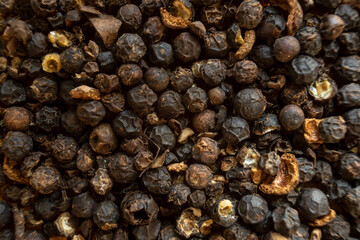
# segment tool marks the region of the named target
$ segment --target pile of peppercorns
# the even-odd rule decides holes
[[[360,240],[360,4],[358,0],[33,0],[7,0],[0,2],[0,217],[0,240],[133,240],[258,240],[321,240]]]

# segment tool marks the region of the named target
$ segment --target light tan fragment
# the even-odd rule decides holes
[[[184,29],[188,28],[188,26],[192,22],[181,17],[177,17],[170,14],[166,9],[162,8],[160,8],[160,13],[163,24],[167,27],[171,29],[179,30],[180,29]]]
[[[90,87],[86,85],[81,85],[71,90],[69,93],[74,99],[91,100],[100,100],[100,92],[99,90],[92,87]]]

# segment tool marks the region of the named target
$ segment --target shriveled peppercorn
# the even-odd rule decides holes
[[[350,232],[350,224],[345,220],[343,216],[339,215],[337,215],[334,220],[325,226],[324,227],[322,231],[323,235],[324,238],[333,239],[345,239],[349,236]]]
[[[279,206],[274,210],[272,215],[274,224],[274,229],[285,236],[289,236],[293,235],[300,225],[300,221],[299,216],[297,210],[288,206]]]
[[[195,160],[207,165],[211,165],[214,164],[218,157],[220,153],[220,150],[216,141],[210,138],[206,137],[201,137],[194,146],[192,150],[192,156]]]
[[[144,84],[138,86],[131,89],[127,94],[127,100],[129,105],[137,112],[142,112],[148,110],[158,99],[156,94],[150,89],[148,85]]]
[[[161,23],[161,18],[157,16],[150,16],[143,25],[141,36],[145,42],[145,43],[150,44],[156,43],[161,41],[162,37],[165,35],[165,31],[166,29],[162,22]]]
[[[238,92],[235,97],[234,102],[234,108],[237,114],[248,120],[254,120],[258,118],[262,115],[266,108],[266,99],[262,92],[259,89],[255,88],[247,88]]]
[[[260,195],[256,194],[250,194],[252,195],[247,195],[241,198],[238,205],[238,211],[244,222],[250,224],[257,224],[265,220],[266,217],[269,211],[267,202]]]
[[[165,150],[174,148],[176,143],[175,135],[167,125],[162,124],[160,125],[155,126],[150,130],[149,135],[150,139],[156,144],[156,147],[158,147],[162,150]]]
[[[51,166],[40,166],[35,170],[30,179],[30,185],[37,191],[42,194],[48,194],[53,192],[57,190],[59,186],[61,178],[61,174],[60,173],[55,167]]]
[[[134,166],[134,159],[122,153],[116,153],[116,154],[109,156],[109,172],[114,181],[121,183],[130,183],[134,181],[138,176],[138,174]]]
[[[87,125],[92,126],[96,126],[105,116],[106,112],[105,108],[101,102],[99,101],[92,101],[88,102],[82,103],[77,106],[76,113],[78,119]]]
[[[167,119],[180,117],[178,116],[185,113],[185,109],[182,103],[182,96],[178,93],[174,91],[170,90],[163,92],[159,97],[159,99],[157,104],[157,108],[160,115]]]
[[[147,49],[143,41],[139,35],[130,33],[125,33],[119,37],[116,43],[117,49],[117,55],[124,63],[133,62],[139,62],[139,61],[145,54]]]
[[[186,171],[185,180],[187,184],[191,187],[195,189],[203,189],[209,184],[211,180],[213,175],[210,168],[205,165],[201,164],[191,164]]]
[[[170,192],[171,188],[171,177],[166,167],[158,167],[160,168],[150,169],[146,171],[142,178],[142,181],[144,185],[151,193],[160,194],[167,194]]]
[[[229,227],[235,223],[238,219],[238,215],[236,213],[236,207],[238,204],[237,200],[229,196],[223,195],[219,197],[219,198],[215,204],[211,215],[215,222],[221,226],[225,227]]]
[[[214,87],[218,85],[225,79],[226,75],[226,69],[224,64],[218,59],[209,59],[201,67],[200,69],[202,78],[203,78],[204,82],[210,86],[210,87]]]
[[[345,120],[340,116],[334,116],[323,119],[320,123],[319,126],[319,135],[323,140],[326,143],[334,143],[338,142],[344,138],[347,130],[347,125],[346,127]]]
[[[58,91],[57,84],[56,82],[50,79],[45,77],[41,77],[34,80],[29,88],[28,93],[29,98],[33,99],[41,103],[47,104],[52,102],[56,100],[57,98]]]
[[[249,84],[253,82],[257,79],[258,69],[257,65],[252,61],[248,60],[243,60],[234,64],[234,73],[235,80],[239,83],[245,84]]]
[[[15,131],[10,131],[6,136],[2,145],[2,151],[8,159],[18,161],[25,157],[32,149],[33,147],[33,142],[30,136],[27,134],[21,132]]]
[[[201,89],[203,88],[195,87],[190,87],[186,92],[183,98],[184,106],[185,104],[186,109],[193,113],[197,113],[203,111],[207,106],[207,96],[205,90]]]
[[[190,69],[179,67],[178,67],[171,73],[170,78],[170,84],[172,88],[176,91],[180,93],[184,92],[192,86],[194,82],[194,77],[192,72]]]
[[[352,83],[344,85],[340,88],[337,95],[337,99],[340,105],[345,107],[348,108],[355,107],[359,107],[360,105],[360,85],[356,83]]]
[[[173,43],[175,56],[178,59],[183,62],[188,62],[196,60],[199,58],[201,51],[201,47],[200,42],[195,36],[188,32],[183,32],[176,37]]]
[[[356,55],[351,55],[353,56],[340,57],[336,62],[334,68],[336,72],[336,76],[343,81],[348,82],[354,82],[359,81],[360,77],[360,73],[359,69],[360,65],[360,57]]]
[[[26,95],[24,87],[18,82],[14,80],[7,80],[3,82],[2,82],[0,86],[0,102],[6,106],[8,106],[18,104],[24,102],[26,99]]]
[[[140,10],[139,7],[133,4],[126,4],[120,8],[117,13],[117,17],[122,21],[123,27],[129,31],[133,32],[137,31],[140,27],[142,20],[142,15]]]
[[[3,118],[6,128],[10,130],[11,131],[24,131],[28,129],[30,125],[31,117],[30,113],[26,108],[20,107],[9,107],[11,108],[7,108]]]
[[[117,146],[117,139],[115,134],[110,124],[108,123],[101,123],[93,129],[89,137],[89,143],[93,151],[94,151],[99,154],[106,155],[110,154],[114,151]]]
[[[269,44],[272,44],[279,36],[285,29],[286,25],[286,21],[285,20],[282,16],[276,14],[274,15],[270,15],[265,17],[258,27],[256,32],[256,36],[264,40]]]
[[[360,157],[357,155],[353,153],[346,153],[340,158],[340,162],[338,164],[338,171],[341,176],[345,179],[349,180],[353,180],[360,179],[359,173],[360,171]]]
[[[86,125],[77,118],[76,113],[74,110],[70,110],[65,112],[61,115],[61,125],[68,133],[76,135],[80,135],[86,128]]]
[[[113,121],[112,124],[113,130],[114,128],[115,133],[122,137],[129,138],[137,136],[141,131],[142,129],[142,121],[133,111],[129,110],[125,110],[118,115],[116,117]]]
[[[78,217],[84,218],[88,218],[91,217],[95,208],[96,204],[95,200],[92,198],[89,192],[85,192],[75,196],[72,200],[72,208],[71,213]]]
[[[360,21],[360,14],[354,8],[347,4],[340,4],[336,9],[334,13],[342,18],[345,24],[344,31],[347,31],[352,29],[356,27]]]
[[[244,140],[248,139],[250,136],[250,131],[249,126],[246,120],[242,118],[234,116],[227,119],[222,126],[221,131],[222,134],[225,139],[229,144],[234,145],[238,144],[239,143]]]
[[[94,222],[97,226],[103,230],[107,231],[112,229],[117,228],[117,222],[120,216],[119,209],[117,205],[114,202],[110,201],[104,201],[100,203],[99,203],[94,210],[93,214],[93,218]]]
[[[158,92],[162,91],[166,89],[169,83],[169,77],[167,73],[163,68],[152,67],[148,69],[147,69],[144,75],[144,78],[147,85],[153,90],[157,92]]]
[[[263,8],[259,1],[255,0],[247,0],[242,2],[239,6],[236,11],[236,19],[239,23],[240,28],[252,29],[258,26],[262,20],[263,14],[262,12]]]
[[[65,136],[61,134],[59,134],[56,139],[52,142],[51,147],[53,156],[61,163],[64,163],[72,161],[76,154],[78,149],[77,143],[76,142],[73,138]]]

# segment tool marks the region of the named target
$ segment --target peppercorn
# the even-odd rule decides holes
[[[123,218],[131,225],[145,225],[150,223],[157,218],[159,210],[158,206],[154,200],[151,195],[145,193],[140,191],[133,191],[127,193],[123,199],[120,206],[122,213]]]
[[[320,51],[322,47],[322,44],[320,32],[314,27],[306,26],[304,27],[299,29],[295,36],[298,40],[300,45],[300,51],[302,54],[306,54],[312,56],[313,56],[317,55]]]
[[[27,55],[30,57],[40,57],[46,52],[47,48],[47,40],[46,36],[42,33],[38,32],[35,32],[32,36],[30,40],[28,41],[26,45]]]
[[[235,112],[245,119],[248,120],[254,120],[258,118],[262,115],[266,108],[266,99],[265,97],[259,89],[255,88],[245,88],[237,93],[234,100],[234,106]]]
[[[221,132],[223,136],[228,143],[232,145],[235,145],[239,143],[244,140],[248,139],[250,136],[250,130],[247,121],[239,117],[233,116],[229,118],[223,123],[221,130]]]
[[[315,181],[317,181],[322,184],[325,185],[330,181],[333,176],[331,165],[327,162],[321,160],[317,160],[316,163],[315,169],[316,171],[315,175],[313,179]]]
[[[347,193],[351,190],[351,186],[348,181],[341,179],[332,179],[327,186],[327,195],[330,201],[331,200],[340,200],[344,197],[345,197]]]
[[[113,121],[112,124],[113,130],[114,128],[115,133],[122,137],[134,137],[138,135],[141,132],[142,128],[142,121],[133,111],[129,110],[125,110],[118,115],[117,116]]]
[[[357,32],[348,32],[346,33],[342,33],[339,37],[338,39],[340,44],[341,51],[342,51],[344,55],[353,55],[358,54],[358,53],[360,50],[360,48],[357,43],[360,41],[360,38]]]
[[[120,216],[119,209],[115,203],[111,201],[103,201],[98,204],[94,210],[93,215],[93,220],[96,225],[103,230],[108,231],[117,228],[117,222]]]
[[[284,36],[286,37],[279,38],[275,40],[273,47],[273,53],[275,58],[279,61],[284,63],[289,62],[297,55],[299,54],[301,47],[300,49],[300,44],[298,40],[294,37],[290,36]]]
[[[343,115],[346,122],[348,133],[352,134],[356,136],[360,136],[360,108],[356,108],[349,111],[348,111]]]
[[[344,31],[348,31],[354,28],[359,25],[360,20],[360,16],[358,12],[354,8],[347,4],[341,4],[336,8],[334,13],[342,18],[345,24]]]
[[[171,73],[170,78],[170,84],[172,88],[176,91],[180,93],[184,92],[192,86],[194,81],[194,77],[190,69],[179,67],[178,67]]]
[[[203,51],[206,56],[210,58],[218,58],[225,57],[228,53],[230,48],[227,41],[226,36],[226,32],[224,31],[209,31],[204,37],[204,42]]]
[[[325,194],[320,190],[316,188],[307,188],[305,189],[304,189],[299,197],[297,204],[298,204],[298,209],[300,214],[307,219],[311,221],[324,216],[328,214],[330,210],[329,203],[327,198]]]
[[[101,72],[110,74],[114,72],[116,68],[116,65],[115,58],[112,52],[108,51],[104,51],[104,52],[99,53],[96,58],[97,63],[99,64],[100,70]]]
[[[110,124],[106,123],[101,123],[101,124],[95,127],[92,131],[89,137],[89,143],[93,151],[94,151],[99,154],[106,155],[110,154],[114,151],[117,146],[117,139],[113,130]]]
[[[235,223],[238,219],[238,215],[236,213],[236,207],[238,204],[237,200],[229,196],[223,195],[221,195],[215,204],[214,208],[211,213],[211,216],[214,221],[221,226],[225,227],[229,227]]]
[[[231,226],[225,229],[223,233],[223,236],[228,240],[247,239],[249,238],[247,237],[251,234],[251,230],[241,224],[237,222]]]
[[[171,45],[166,42],[162,41],[157,43],[152,44],[149,48],[149,56],[150,62],[154,64],[155,65],[162,67],[166,67],[174,62],[174,52]]]
[[[92,198],[89,192],[85,192],[75,196],[74,197],[72,200],[72,208],[71,213],[77,217],[86,218],[87,218],[91,217],[95,208],[96,204],[95,200]]]
[[[259,1],[255,0],[247,0],[242,2],[239,6],[236,11],[236,19],[238,22],[240,27],[242,28],[251,29],[255,28],[259,25],[261,21],[263,16],[262,12],[263,8]]]
[[[166,89],[169,83],[169,77],[167,73],[163,68],[152,67],[148,69],[147,69],[144,75],[145,81],[148,86],[153,90],[157,92],[158,92],[162,91]]]
[[[6,106],[8,106],[22,103],[22,102],[26,101],[26,95],[24,87],[19,82],[12,80],[5,80],[0,86],[0,102]]]
[[[175,205],[181,206],[182,205],[186,203],[187,203],[189,195],[191,194],[191,191],[189,187],[182,183],[176,183],[178,184],[173,184],[169,193],[168,198],[168,202],[172,202]]]
[[[355,180],[360,179],[359,173],[360,171],[360,157],[357,155],[353,153],[345,153],[340,159],[337,166],[338,171],[342,178],[349,180]]]
[[[247,195],[241,198],[238,205],[238,211],[244,222],[250,224],[257,224],[265,220],[266,217],[269,211],[267,202],[260,195],[256,194],[250,194],[252,195]]]
[[[76,113],[74,110],[69,110],[62,114],[61,119],[61,125],[68,133],[76,135],[80,135],[86,129],[86,125],[77,118]]]
[[[207,93],[210,103],[214,105],[219,105],[223,104],[226,99],[226,92],[219,86],[216,87],[211,89],[207,92]]]
[[[3,120],[5,125],[8,130],[13,131],[24,131],[28,129],[30,125],[31,117],[30,113],[26,108],[20,107],[11,107],[6,109]]]
[[[174,91],[170,90],[168,90],[161,94],[158,101],[157,106],[158,111],[162,117],[166,118],[167,119],[180,117],[178,116],[185,113],[185,109],[182,103],[182,96],[178,93]]]
[[[255,62],[258,66],[263,68],[268,69],[275,65],[276,63],[276,59],[274,56],[273,52],[273,48],[267,45],[254,45],[249,55],[250,59]]]
[[[146,240],[144,239],[151,240],[157,240],[160,231],[161,225],[161,221],[157,219],[152,222],[146,225],[140,226],[134,226],[132,231],[132,235],[134,236],[136,240]]]
[[[301,108],[293,104],[289,104],[282,108],[279,114],[279,121],[282,127],[283,127],[288,131],[292,131],[298,129],[303,123],[305,118],[304,113]]]
[[[173,44],[175,56],[178,59],[183,62],[188,62],[196,60],[199,58],[201,51],[201,46],[199,41],[195,36],[188,32],[183,32],[177,36],[174,40]]]
[[[114,181],[121,183],[130,183],[137,179],[138,175],[138,174],[134,167],[134,159],[127,156],[127,155],[120,153],[116,153],[116,154],[109,156],[109,172]]]
[[[284,236],[292,236],[300,226],[300,221],[299,216],[297,210],[288,206],[279,206],[274,210],[272,214],[274,225],[274,229]]]
[[[192,152],[193,144],[189,142],[186,143],[179,146],[174,149],[174,153],[176,154],[177,158],[182,160],[186,162],[190,160],[192,156]]]
[[[55,167],[49,166],[40,166],[35,170],[30,179],[30,185],[37,191],[42,194],[48,194],[53,192],[57,190],[59,186],[61,176],[59,172]]]
[[[200,190],[205,188],[210,182],[213,176],[213,175],[210,168],[205,165],[201,164],[191,164],[186,171],[185,178],[186,184],[193,188]]]
[[[359,81],[360,77],[360,73],[359,69],[360,63],[360,57],[356,55],[351,55],[353,56],[340,57],[336,62],[334,68],[336,72],[337,77],[343,81],[348,82],[354,82]]]
[[[66,71],[70,73],[74,73],[79,72],[85,63],[85,58],[82,50],[78,48],[72,47],[70,47],[63,51],[60,56],[61,64],[62,68]]]
[[[226,69],[224,64],[218,59],[208,59],[205,64],[201,66],[200,71],[201,71],[201,75],[205,83],[211,87],[214,87],[218,85],[225,79],[226,75]]]
[[[11,206],[6,203],[5,201],[1,200],[0,201],[0,229],[4,228],[6,225],[12,221],[12,211]]]
[[[156,94],[150,89],[148,85],[144,84],[138,86],[131,89],[127,94],[127,99],[128,103],[136,112],[140,112],[148,110],[158,99]]]
[[[183,102],[187,110],[188,110],[193,113],[196,113],[201,112],[206,109],[207,105],[207,96],[205,90],[201,89],[203,88],[195,87],[190,87],[186,92],[183,97]]]
[[[355,83],[351,83],[349,84],[343,85],[339,90],[337,96],[337,100],[340,105],[346,108],[349,108],[360,107],[360,85]]]
[[[150,16],[143,25],[142,31],[141,32],[141,36],[145,42],[149,45],[159,42],[160,42],[165,33],[166,28],[165,27],[161,21],[161,18],[157,16]]]
[[[266,153],[261,155],[259,165],[263,170],[266,174],[268,174],[275,177],[279,169],[281,160],[280,156],[275,152],[271,151],[273,152]]]
[[[262,39],[268,43],[268,44],[272,44],[280,35],[285,29],[286,25],[286,21],[285,20],[282,16],[278,15],[269,15],[265,17],[264,18],[257,29],[256,34],[257,37]]]
[[[253,62],[249,60],[243,60],[236,63],[235,62],[234,68],[233,70],[235,74],[234,77],[237,83],[245,84],[249,84],[253,82],[257,79],[258,70],[257,65]]]
[[[340,116],[334,116],[323,119],[320,123],[319,126],[319,136],[323,139],[325,143],[334,143],[338,142],[344,138],[346,133],[347,129],[345,122],[345,120]]]
[[[328,40],[334,40],[338,37],[339,37],[341,33],[342,33],[345,26],[345,24],[343,20],[340,16],[333,14],[328,14],[323,17],[321,22],[320,27],[321,34],[323,39]]]
[[[197,132],[208,132],[214,129],[215,125],[216,118],[216,114],[214,111],[207,109],[205,109],[205,110],[197,114],[196,113],[192,119],[192,124],[194,128]]]
[[[220,153],[220,149],[216,141],[210,138],[206,137],[201,137],[194,146],[192,150],[192,155],[193,159],[203,164],[210,165],[214,164],[218,157]]]
[[[144,185],[151,193],[158,194],[168,194],[170,191],[172,186],[170,173],[168,171],[166,167],[160,167],[158,168],[150,169],[146,171],[142,178],[142,181]]]
[[[133,4],[126,4],[121,7],[120,8],[117,13],[117,18],[118,18],[122,21],[123,27],[127,30],[131,32],[136,32],[140,27],[142,20],[142,15],[140,10],[139,7]]]
[[[269,114],[268,113],[261,115],[259,118],[254,121],[253,132],[254,134],[259,135],[263,135],[270,132],[278,130],[280,130],[280,125],[278,119],[278,117],[274,114]]]
[[[349,190],[344,198],[344,202],[345,206],[348,211],[349,214],[356,219],[358,219],[360,215],[360,209],[358,204],[360,197],[360,186],[358,186],[354,188]]]
[[[8,159],[18,161],[25,157],[32,149],[33,147],[33,142],[30,136],[27,134],[21,132],[15,131],[9,131],[6,136],[2,145],[2,151]]]
[[[337,215],[334,220],[325,226],[324,226],[322,230],[323,236],[324,238],[331,239],[343,240],[347,239],[350,233],[350,224],[345,220],[343,216],[339,215]]]
[[[98,168],[95,172],[95,173],[92,179],[91,177],[90,184],[96,193],[100,195],[106,195],[112,189],[113,183],[113,182],[108,173],[107,169],[102,168]]]
[[[59,134],[55,140],[51,143],[52,155],[61,163],[66,163],[72,161],[76,154],[78,149],[77,143],[76,142],[73,138],[65,136],[61,134]]]
[[[106,111],[103,105],[100,101],[91,101],[89,102],[81,103],[77,106],[76,110],[76,114],[79,120],[86,124],[87,125],[91,126],[95,126],[105,117]]]

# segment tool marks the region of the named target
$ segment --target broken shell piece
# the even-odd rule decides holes
[[[76,219],[74,216],[67,212],[64,212],[58,216],[54,223],[58,230],[60,234],[66,237],[70,237],[74,235],[76,231]]]
[[[299,173],[297,160],[294,154],[286,153],[281,156],[281,162],[278,173],[275,177],[268,177],[263,184],[261,184],[259,188],[262,192],[266,194],[279,195],[284,195],[295,189],[295,188],[299,183]]]
[[[244,39],[243,40],[244,42],[239,48],[235,54],[235,58],[238,60],[242,60],[243,59],[249,54],[253,47],[256,39],[256,35],[254,30],[247,30],[245,33]]]
[[[213,220],[211,219],[209,219],[201,223],[199,230],[200,228],[200,233],[203,235],[209,235],[211,233],[211,229],[213,224]]]
[[[326,215],[320,218],[316,219],[312,222],[309,223],[309,226],[314,227],[322,227],[330,223],[334,220],[336,216],[336,212],[333,210],[331,208],[329,214]]]
[[[180,29],[184,29],[188,28],[188,27],[191,22],[191,21],[185,19],[179,16],[179,17],[171,15],[168,11],[163,8],[160,8],[160,12],[162,21],[165,26],[171,29],[176,29],[174,30]]]
[[[295,35],[298,30],[301,26],[303,21],[303,12],[301,6],[297,0],[270,0],[270,4],[273,6],[278,6],[285,10],[289,12],[286,25],[287,27],[288,32],[291,36]]]
[[[319,143],[317,144],[321,144],[324,142],[322,141],[319,135],[318,128],[319,125],[322,120],[313,118],[306,118],[304,121],[303,127],[304,129],[304,137],[308,143],[312,144]]]
[[[188,165],[183,162],[179,163],[174,163],[167,166],[168,171],[173,171],[177,172],[186,171],[188,167]]]
[[[5,156],[4,155],[3,170],[4,173],[9,179],[22,184],[29,184],[29,180],[28,179],[23,177],[20,171],[16,166],[17,162],[13,160],[10,160]]]
[[[115,41],[117,37],[118,33],[119,30],[122,24],[122,22],[117,18],[111,15],[101,14],[100,16],[92,17],[94,16],[87,15],[89,20],[99,34],[104,43],[107,47],[110,47]]]
[[[60,59],[60,55],[56,53],[52,53],[45,55],[45,56],[42,62],[42,68],[45,72],[52,73],[59,72],[61,69],[62,68]]]
[[[81,85],[71,90],[69,93],[72,97],[72,98],[86,100],[100,100],[100,92],[99,90],[85,85]]]
[[[237,165],[237,161],[235,157],[233,156],[228,156],[224,158],[221,161],[221,170],[225,172],[230,170],[236,166]]]
[[[199,233],[199,219],[201,216],[201,210],[196,208],[191,207],[182,211],[182,212],[179,218],[177,219],[176,224],[176,228],[179,234],[184,237],[188,238]]]
[[[251,177],[253,182],[257,185],[258,185],[262,182],[265,177],[266,177],[264,172],[259,168],[252,168],[251,171]]]
[[[73,34],[70,33],[62,30],[53,30],[55,31],[51,31],[48,35],[48,39],[52,44],[53,46],[58,48],[61,47],[67,47],[71,46],[71,39],[73,38]]]
[[[309,88],[309,92],[312,97],[317,101],[323,102],[328,100],[332,98],[336,95],[337,91],[337,89],[335,81],[331,79],[328,75],[324,73],[315,81],[310,84]]]
[[[242,164],[244,168],[256,168],[260,159],[260,155],[258,151],[254,148],[253,147],[244,145],[238,152],[238,153],[236,157],[240,164]]]
[[[315,230],[314,228],[312,232],[311,233],[310,240],[321,240],[322,238],[322,233],[321,229],[317,228]]]
[[[189,128],[186,128],[182,130],[178,138],[178,143],[183,144],[185,144],[187,142],[188,138],[192,136],[194,133],[194,131],[193,130]]]

